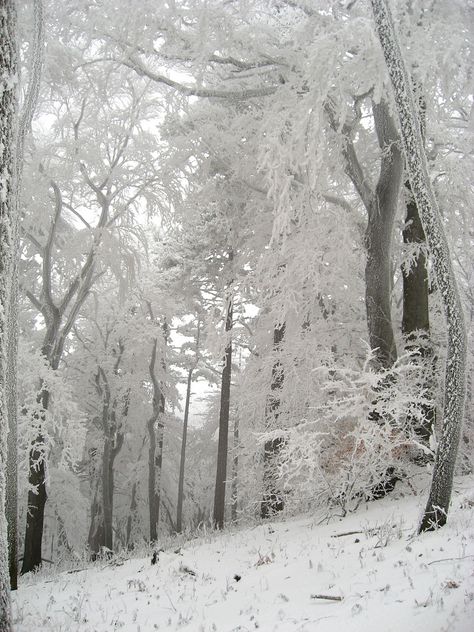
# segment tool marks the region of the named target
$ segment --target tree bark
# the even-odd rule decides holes
[[[46,466],[44,438],[41,430],[30,447],[28,477],[29,488],[28,495],[28,505],[23,560],[21,574],[36,570],[41,566],[42,558],[42,543],[45,505],[47,500],[46,481]],[[41,417],[39,421],[40,429],[44,424],[44,414],[48,409],[50,397],[49,391],[41,384],[38,400],[42,409]]]
[[[104,527],[103,504],[101,498],[101,478],[97,477],[95,483],[95,488],[91,505],[91,520],[88,538],[88,543],[91,560],[94,561],[100,552],[105,540]]]
[[[420,249],[415,261],[409,270],[402,266],[403,302],[402,330],[409,348],[416,344],[419,357],[425,368],[424,382],[431,394],[434,388],[433,365],[433,350],[430,339],[429,302],[429,284],[427,262],[427,258],[423,248],[426,244],[426,238],[416,202],[412,194],[410,182],[408,178],[405,183],[405,192],[407,198],[405,224],[403,231],[404,244],[417,245]],[[428,445],[434,424],[436,411],[433,403],[422,405],[421,410],[423,418],[421,424],[416,424],[414,430],[421,440]],[[424,141],[425,135],[425,122],[426,104],[420,86],[415,84],[418,92],[418,115],[421,133]],[[424,455],[423,461],[427,459]]]
[[[399,139],[396,127],[391,117],[387,103],[382,99],[379,104],[372,103],[372,108],[376,133],[381,152],[380,171],[375,190],[372,189],[359,161],[352,139],[353,126],[346,123],[342,125],[343,144],[342,151],[346,171],[367,210],[368,218],[365,242],[367,253],[365,277],[366,287],[366,307],[369,342],[374,353],[377,368],[390,368],[397,357],[391,314],[392,275],[391,268],[391,246],[393,227],[403,170],[403,159],[398,143]],[[336,118],[333,105],[329,102],[324,106],[332,129],[339,133],[341,127]]]
[[[276,484],[276,463],[279,454],[284,444],[283,438],[278,436],[265,442],[264,448],[263,481],[264,492],[260,510],[261,518],[267,518],[282,510],[284,506],[282,495]],[[277,355],[272,368],[271,393],[267,401],[265,414],[266,422],[266,429],[270,431],[277,427],[281,401],[280,394],[284,381],[284,373],[282,364],[279,356],[281,352],[281,345],[285,336],[286,325],[283,323],[275,326],[273,334],[273,353]]]
[[[30,80],[20,118],[16,151],[16,217],[12,224],[12,248],[13,252],[10,275],[10,292],[8,310],[7,352],[10,369],[7,384],[7,403],[9,426],[7,469],[7,488],[6,509],[8,524],[9,567],[11,590],[17,589],[18,565],[18,453],[17,426],[18,422],[17,381],[17,365],[19,322],[19,303],[18,270],[20,251],[19,225],[20,221],[20,197],[23,166],[24,144],[30,127],[38,96],[43,60],[44,36],[44,24],[42,0],[34,0],[34,34],[30,59]]]
[[[366,236],[367,259],[365,276],[366,280],[366,306],[370,346],[374,351],[379,368],[390,368],[397,358],[397,354],[391,315],[392,272],[391,249],[393,229],[403,171],[403,158],[398,143],[398,134],[385,102],[381,100],[380,104],[373,104],[373,112],[376,130],[382,155],[380,173],[374,196],[367,207],[368,221]]]
[[[184,486],[185,466],[186,452],[187,436],[189,413],[191,393],[192,384],[193,368],[190,368],[188,372],[184,415],[183,424],[182,442],[181,447],[180,464],[178,490],[177,509],[176,529],[178,533],[182,533],[182,516],[184,496]]]
[[[239,446],[239,419],[237,414],[234,419],[233,436],[233,447],[232,470],[231,502],[231,518],[232,522],[237,522],[238,496],[238,484]]]
[[[447,327],[447,357],[445,375],[445,397],[443,413],[443,423],[436,456],[430,493],[423,517],[419,528],[420,532],[434,529],[446,523],[451,496],[454,471],[464,411],[466,351],[467,340],[462,306],[437,200],[430,180],[423,140],[410,81],[387,0],[371,0],[377,34],[382,48],[391,82],[399,119],[408,175],[413,193],[420,215],[427,240],[437,284],[443,301]]]
[[[147,427],[149,439],[148,468],[148,488],[149,510],[149,533],[150,543],[156,543],[158,536],[159,513],[160,507],[160,493],[164,429],[163,416],[165,408],[165,399],[155,374],[155,368],[157,356],[157,339],[155,338],[153,342],[151,356],[149,366],[149,373],[153,388],[152,414],[147,423]]]
[[[8,306],[9,281],[8,276],[12,254],[11,249],[11,227],[15,220],[16,203],[15,160],[14,150],[16,137],[17,93],[16,81],[18,76],[17,55],[17,46],[16,3],[12,0],[0,0],[0,188],[0,632],[10,632],[12,626],[10,596],[10,586],[8,562],[7,527],[5,512],[6,481],[5,474],[6,470],[8,423],[7,418],[6,385],[9,371],[6,340],[7,330],[6,314]]]
[[[129,514],[127,518],[126,531],[126,544],[127,550],[133,550],[134,542],[132,541],[133,533],[133,527],[137,519],[137,481],[134,481],[132,485],[131,494],[131,498],[130,505]]]
[[[219,423],[216,479],[214,501],[213,522],[216,529],[223,529],[225,518],[225,503],[228,453],[228,437],[230,402],[230,393],[232,370],[232,339],[229,337],[225,350],[224,357],[224,363],[222,372]],[[227,308],[225,327],[225,332],[230,336],[233,326],[233,306],[232,299],[229,297]],[[229,260],[233,259],[229,254]]]

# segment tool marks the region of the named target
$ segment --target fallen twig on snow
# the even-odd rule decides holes
[[[330,537],[335,538],[336,538],[348,536],[357,534],[361,534],[364,532],[362,531],[347,531],[349,532],[338,533],[340,534],[335,534]]]
[[[334,601],[341,601],[344,599],[340,596],[336,596],[317,594],[311,594],[311,599],[320,599]]]
[[[458,561],[474,557],[474,555],[465,555],[467,556],[448,558],[443,558],[438,560],[434,560],[428,563],[427,565],[429,565],[442,562],[451,561]]]

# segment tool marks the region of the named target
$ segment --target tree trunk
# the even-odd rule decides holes
[[[424,250],[420,248],[418,255],[410,269],[402,265],[403,299],[402,330],[409,348],[416,344],[420,359],[427,370],[424,376],[426,386],[431,394],[434,388],[433,368],[433,351],[430,339],[429,304],[429,284],[427,264],[427,260]],[[405,224],[403,231],[403,239],[405,244],[423,246],[427,243],[417,205],[413,197],[409,180],[404,183],[407,198]],[[421,424],[416,424],[414,430],[421,440],[428,445],[435,419],[435,406],[431,404],[424,404],[421,409],[423,419]],[[425,122],[426,104],[422,93],[421,86],[417,85],[418,95],[418,113],[422,137],[425,138]],[[427,457],[423,456],[423,462]]]
[[[187,436],[190,402],[193,370],[191,367],[188,372],[186,396],[183,424],[183,429],[181,451],[178,490],[177,511],[176,529],[178,533],[182,533],[182,515],[184,496],[184,484],[185,466],[186,450]]]
[[[277,473],[276,468],[278,456],[284,444],[283,438],[276,436],[270,440],[266,441],[264,447],[263,480],[264,491],[260,511],[262,518],[267,518],[284,509],[283,497],[276,484]],[[279,356],[281,352],[281,345],[285,336],[286,325],[283,323],[275,326],[273,334],[273,352],[276,356],[272,369],[271,393],[267,401],[265,414],[266,422],[266,430],[270,431],[278,428],[278,420],[280,412],[280,394],[284,381],[284,373],[282,364]]]
[[[111,427],[104,443],[102,474],[103,516],[104,522],[104,541],[102,545],[113,551],[113,518],[114,496],[114,466],[115,460],[123,445],[124,437],[123,432],[117,429],[116,424],[115,413],[113,410],[110,421]],[[128,404],[125,404],[124,414],[125,418],[128,410]]]
[[[231,506],[231,518],[232,522],[237,522],[238,497],[238,475],[239,453],[238,454],[239,446],[239,419],[236,414],[234,421],[233,436],[233,447],[232,470]]]
[[[399,119],[408,175],[427,239],[437,283],[443,302],[447,326],[447,356],[445,376],[445,396],[442,431],[437,450],[430,493],[424,515],[419,528],[420,532],[434,529],[446,523],[451,496],[454,471],[463,417],[465,393],[466,333],[461,302],[437,200],[429,177],[428,168],[419,121],[408,74],[396,33],[390,9],[386,0],[371,0],[377,33],[381,44],[392,86]]]
[[[409,270],[402,266],[403,290],[403,308],[402,331],[409,339],[417,331],[422,331],[429,335],[430,330],[428,300],[429,293],[427,265],[425,253],[421,249],[416,260]],[[425,244],[426,239],[416,203],[411,195],[411,189],[406,182],[407,192],[410,196],[406,208],[406,217],[403,238],[405,244]]]
[[[386,102],[382,99],[378,104],[372,103],[372,108],[376,133],[381,152],[380,172],[375,192],[370,186],[358,158],[352,139],[352,126],[346,123],[342,125],[343,142],[342,151],[346,171],[367,210],[368,218],[366,240],[367,258],[365,275],[366,287],[366,306],[369,341],[374,354],[377,368],[390,368],[397,357],[391,314],[392,275],[391,268],[391,247],[392,233],[403,169],[403,159],[398,144],[399,139],[396,127],[393,122]],[[335,132],[340,133],[341,128],[332,105],[329,101],[325,107],[331,127]]]
[[[153,388],[152,414],[147,424],[149,440],[148,467],[148,488],[149,510],[149,529],[150,543],[157,542],[158,532],[160,501],[160,493],[164,428],[163,417],[165,406],[165,399],[155,374],[155,370],[157,351],[157,339],[155,338],[153,342],[151,357],[149,365],[149,372]]]
[[[432,393],[434,385],[433,368],[433,350],[430,340],[429,305],[428,303],[429,291],[427,263],[425,254],[421,249],[417,258],[410,270],[406,270],[402,265],[403,293],[403,311],[402,330],[404,334],[409,348],[416,344],[420,359],[424,365],[425,371],[423,378],[430,393]],[[406,182],[407,191],[410,195],[407,205],[406,221],[403,233],[404,244],[425,244],[426,239],[416,203],[411,195],[411,188]],[[421,410],[423,419],[421,424],[417,424],[414,429],[419,438],[428,446],[435,420],[435,407],[433,403],[423,404]]]
[[[10,274],[10,292],[8,309],[7,353],[10,369],[6,384],[9,427],[7,469],[7,488],[6,509],[8,524],[9,567],[11,590],[17,589],[18,565],[18,456],[17,425],[18,421],[17,382],[17,364],[19,324],[19,303],[18,270],[20,254],[20,196],[23,166],[24,142],[29,131],[38,96],[43,60],[44,36],[44,24],[42,0],[34,0],[34,35],[30,57],[30,79],[19,123],[16,152],[16,216],[12,224],[12,247],[13,253]]]
[[[46,466],[44,438],[41,432],[33,442],[29,454],[29,461],[28,482],[30,488],[28,492],[28,505],[23,560],[21,571],[22,575],[37,569],[41,566],[42,558],[42,543],[45,507],[47,499],[46,482]],[[44,412],[48,410],[50,395],[47,389],[42,386],[38,400]],[[43,415],[40,425],[44,423],[44,413],[39,413]]]
[[[101,480],[98,476],[91,505],[91,522],[88,537],[88,544],[90,552],[90,556],[92,561],[96,559],[100,552],[105,540],[104,529],[103,503],[101,499]]]
[[[386,103],[382,101],[378,104],[373,104],[374,121],[382,155],[380,174],[375,191],[375,195],[368,206],[368,222],[366,234],[367,259],[365,276],[366,282],[366,304],[369,339],[371,347],[375,352],[378,368],[390,368],[396,360],[397,355],[391,315],[392,272],[391,247],[394,221],[397,209],[399,192],[403,173],[403,158],[398,145],[399,137]]]
[[[157,532],[159,513],[159,497],[156,492],[156,475],[155,466],[156,444],[156,438],[154,425],[155,423],[154,419],[150,419],[147,425],[149,438],[148,471],[148,490],[149,512],[149,539],[151,544],[157,541]]]
[[[7,525],[5,513],[7,444],[8,428],[5,387],[9,374],[6,339],[7,331],[6,314],[8,306],[9,272],[11,254],[11,227],[15,220],[16,203],[15,162],[14,150],[15,144],[17,97],[16,85],[17,71],[16,22],[16,4],[11,0],[0,0],[0,188],[0,632],[8,632],[12,629],[8,562]]]
[[[127,550],[132,550],[134,546],[132,539],[134,530],[133,527],[137,519],[137,483],[135,480],[132,485],[130,506],[129,513],[127,520],[126,531],[126,544]]]
[[[102,494],[103,516],[103,525],[104,537],[103,546],[113,552],[113,532],[112,528],[113,506],[113,474],[112,441],[110,437],[105,437],[102,462]]]
[[[216,477],[214,501],[213,521],[215,528],[220,529],[224,528],[225,512],[225,501],[227,470],[228,448],[228,436],[230,401],[230,393],[232,370],[232,339],[229,337],[225,350],[224,359],[224,364],[222,372],[219,423],[219,428]],[[232,299],[229,299],[227,310],[225,326],[225,331],[229,336],[233,326],[233,306]]]

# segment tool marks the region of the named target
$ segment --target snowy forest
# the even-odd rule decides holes
[[[28,602],[38,581],[72,581],[85,569],[109,569],[141,559],[148,571],[190,542],[250,541],[284,527],[296,540],[304,518],[313,526],[353,520],[363,510],[404,517],[404,502],[415,510],[407,546],[408,531],[398,537],[405,553],[419,542],[444,542],[465,536],[473,555],[451,549],[455,558],[474,557],[474,498],[452,501],[460,489],[473,489],[474,474],[474,6],[470,0],[0,0],[0,630],[339,630],[280,620],[243,623],[244,607],[221,623],[181,613],[170,596],[169,615],[94,623],[84,608],[54,626],[47,617],[54,596],[35,606],[27,628]],[[184,561],[174,571],[180,581],[196,582],[200,570]],[[260,548],[252,570],[262,573],[278,560]],[[460,577],[443,576],[443,590],[460,597]],[[320,594],[326,608],[346,607],[343,598]],[[128,579],[128,592],[146,593],[144,579]],[[462,603],[474,615],[474,579]],[[428,628],[467,632],[468,627],[437,627],[435,617]],[[226,571],[237,588],[242,575]]]

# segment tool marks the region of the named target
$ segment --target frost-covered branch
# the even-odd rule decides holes
[[[218,98],[242,100],[274,94],[278,86],[263,86],[259,88],[250,88],[238,90],[221,90],[209,88],[201,88],[193,86],[187,86],[175,81],[164,75],[157,73],[146,67],[135,57],[131,56],[120,61],[122,64],[132,69],[138,74],[146,77],[157,83],[160,83],[168,86],[187,96],[193,96],[207,98]]]

